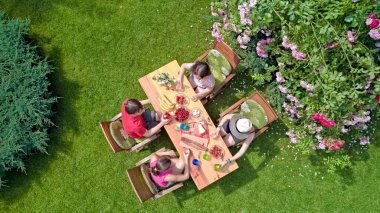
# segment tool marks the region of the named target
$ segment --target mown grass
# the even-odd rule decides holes
[[[109,119],[120,110],[121,103],[127,97],[142,99],[147,98],[136,80],[142,76],[175,59],[180,63],[192,61],[210,47],[211,38],[208,31],[211,25],[206,18],[210,1],[202,0],[165,1],[123,0],[108,1],[92,0],[75,1],[69,0],[56,1],[48,0],[9,0],[0,2],[0,8],[13,18],[31,18],[31,38],[36,41],[44,55],[48,56],[56,70],[52,77],[52,91],[61,98],[55,107],[57,127],[51,131],[52,139],[48,149],[49,155],[37,154],[27,158],[27,175],[12,171],[8,176],[8,187],[0,192],[0,212],[135,212],[139,211],[176,212],[180,211],[225,212],[301,212],[305,211],[320,212],[340,211],[373,212],[380,209],[379,194],[380,163],[379,132],[368,150],[360,150],[363,157],[354,161],[353,168],[329,174],[311,158],[291,147],[284,133],[287,128],[281,120],[273,124],[269,131],[257,139],[244,157],[238,160],[240,169],[199,192],[191,180],[187,181],[184,187],[154,202],[139,203],[125,175],[125,169],[133,166],[135,162],[162,146],[173,147],[166,134],[146,149],[136,154],[112,154],[98,126],[99,121]],[[241,72],[226,91],[207,107],[212,117],[216,119],[219,112],[242,97],[252,93],[247,76]]]

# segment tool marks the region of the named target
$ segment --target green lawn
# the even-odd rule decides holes
[[[49,155],[37,154],[27,158],[27,175],[14,171],[7,176],[9,188],[0,191],[0,212],[135,212],[140,211],[177,212],[181,211],[192,212],[198,211],[205,212],[305,212],[374,212],[380,210],[380,135],[378,130],[377,141],[373,139],[369,149],[360,150],[361,155],[355,159],[353,167],[333,174],[327,173],[313,158],[303,155],[291,147],[286,134],[286,125],[280,121],[276,123],[263,135],[256,140],[243,158],[238,160],[240,169],[199,192],[191,179],[180,189],[156,201],[140,204],[133,191],[125,174],[126,168],[133,167],[134,163],[163,146],[173,147],[166,134],[142,152],[136,154],[112,153],[98,125],[99,121],[109,119],[119,112],[122,101],[128,97],[142,99],[146,97],[137,80],[142,76],[173,60],[180,63],[192,61],[211,46],[210,28],[211,24],[208,19],[210,1],[202,0],[161,1],[127,0],[104,1],[96,0],[9,0],[0,2],[0,7],[12,18],[31,18],[31,37],[42,47],[42,51],[57,69],[51,77],[54,94],[60,97],[59,103],[55,105],[57,127],[51,131],[52,139],[48,148]],[[244,74],[240,73],[228,89],[206,108],[215,120],[219,112],[242,97],[250,94],[253,90]]]

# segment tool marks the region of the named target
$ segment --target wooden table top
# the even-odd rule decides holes
[[[192,153],[189,164],[190,164],[190,174],[198,189],[200,190],[216,181],[235,170],[238,168],[236,161],[229,165],[221,171],[214,171],[214,164],[220,163],[222,159],[215,159],[209,152],[210,159],[206,160],[202,158],[204,151],[200,151],[196,149],[191,149]],[[175,98],[178,93],[177,91],[167,89],[167,88],[158,84],[152,77],[158,73],[168,72],[171,77],[177,77],[180,67],[176,60],[175,60],[139,79],[139,82],[152,104],[154,109],[158,112],[165,112],[161,108],[159,98],[165,95],[173,102],[175,103]],[[187,123],[200,121],[200,119],[204,120],[209,123],[208,127],[209,133],[215,131],[215,126],[202,103],[199,100],[195,102],[190,99],[195,93],[186,77],[183,83],[185,89],[182,93],[189,99],[189,104],[185,107],[190,111],[195,108],[198,108],[201,112],[200,118],[195,118],[190,114],[190,118],[184,122]],[[181,138],[181,134],[178,128],[179,122],[173,119],[170,123],[164,126],[164,127],[175,147],[179,153],[181,158],[183,159],[183,149],[180,145]],[[232,157],[231,153],[221,137],[215,138],[210,137],[207,146],[209,149],[215,145],[217,145],[224,150],[224,160]],[[195,158],[200,161],[200,166],[194,166],[191,161]],[[175,112],[171,112],[172,116]]]

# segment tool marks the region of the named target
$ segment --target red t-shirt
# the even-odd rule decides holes
[[[125,100],[122,105],[122,110],[121,108],[122,116],[122,121],[123,127],[125,131],[130,137],[135,138],[142,138],[146,131],[147,131],[145,122],[142,116],[141,115],[135,116],[133,116],[133,117],[128,114],[125,109],[125,105],[127,104],[128,100]]]

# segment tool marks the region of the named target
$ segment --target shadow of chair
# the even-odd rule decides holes
[[[218,52],[223,55],[225,59],[227,59],[228,62],[231,67],[231,69],[230,73],[226,76],[222,82],[216,85],[211,93],[202,99],[202,102],[205,104],[214,99],[215,96],[219,94],[236,75],[236,69],[241,59],[238,54],[233,51],[233,49],[223,42],[215,41],[211,50],[208,50],[200,56],[197,60],[199,61],[203,61],[207,59],[207,57],[211,52],[216,50]],[[215,77],[215,74],[212,68],[213,64],[208,62]],[[218,70],[218,72],[223,72],[220,70]]]
[[[130,152],[138,152],[147,145],[160,136],[160,134],[158,133],[150,137],[141,139],[135,139],[128,136],[125,132],[122,125],[121,118],[121,112],[115,116],[109,121],[105,121],[99,122],[100,126],[107,141],[109,145],[114,153],[125,151]]]
[[[149,199],[153,199],[154,200],[159,198],[183,186],[183,183],[176,183],[168,188],[161,189],[155,184],[150,175],[150,171],[148,163],[151,158],[152,154],[143,159],[136,163],[135,167],[131,168],[132,169],[127,169],[126,174],[127,175],[136,195],[141,203],[142,203]],[[156,152],[168,151],[166,148],[162,148]]]

